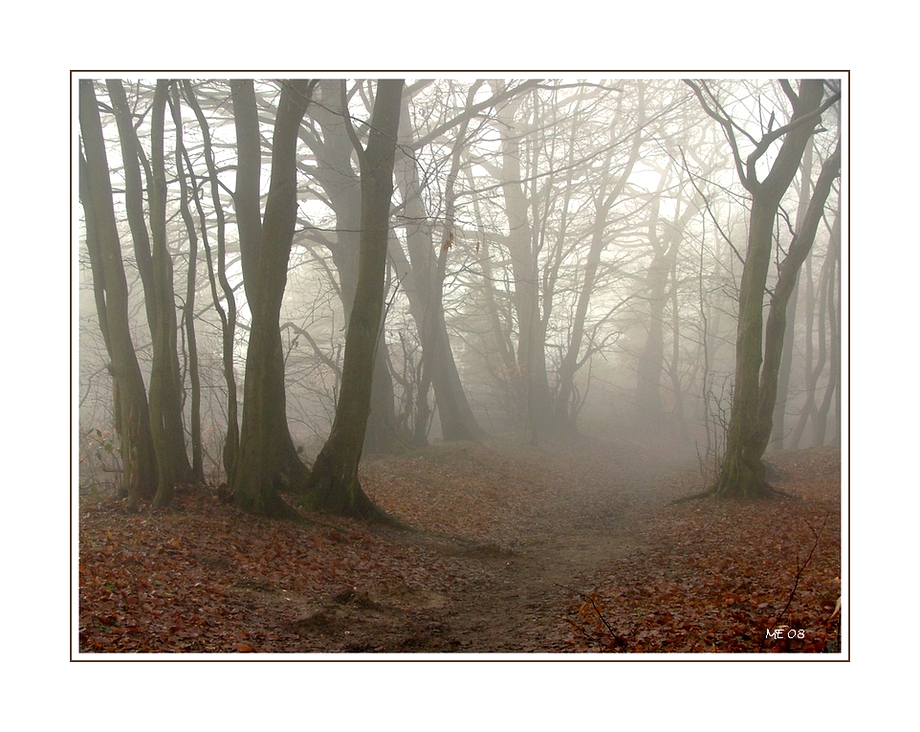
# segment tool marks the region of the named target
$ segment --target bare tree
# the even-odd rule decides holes
[[[140,499],[153,497],[157,483],[157,463],[151,432],[146,390],[134,348],[128,316],[128,290],[124,271],[101,121],[92,80],[79,80],[79,112],[81,140],[85,154],[80,161],[80,195],[85,212],[87,245],[92,267],[95,299],[100,326],[111,363],[109,367],[113,377],[115,396],[115,422],[121,445],[123,474],[122,481],[127,492],[129,510],[137,510]]]
[[[197,187],[190,188],[185,164],[188,154],[184,144],[178,84],[170,89],[169,105],[175,129],[176,144],[175,149],[176,172],[180,187],[179,207],[188,240],[189,247],[185,297],[182,309],[188,357],[188,375],[191,392],[189,421],[192,453],[191,477],[196,482],[203,484],[205,480],[204,472],[201,421],[201,386],[195,320],[195,309],[197,282],[198,236],[188,199],[193,196],[197,199]]]
[[[448,261],[455,242],[456,182],[460,170],[461,154],[465,148],[470,116],[461,115],[449,154],[450,166],[444,182],[443,199],[444,211],[440,217],[428,211],[423,195],[425,186],[417,155],[418,141],[414,138],[422,132],[413,132],[409,111],[411,99],[408,93],[403,96],[401,144],[397,156],[399,190],[403,201],[402,218],[405,222],[407,257],[400,248],[394,253],[403,286],[409,301],[409,309],[416,324],[422,349],[420,380],[418,394],[420,413],[427,416],[428,388],[433,385],[443,439],[448,440],[478,440],[485,436],[473,413],[462,385],[452,351],[443,308],[443,293]],[[474,105],[473,98],[483,82],[477,81],[467,90],[464,112],[483,105]],[[422,415],[416,431],[416,438],[420,443],[426,439],[423,431],[428,420]],[[438,126],[446,132],[445,125]]]
[[[226,431],[223,443],[223,463],[228,482],[232,483],[234,466],[239,446],[238,392],[234,367],[234,345],[237,322],[237,306],[234,292],[227,275],[226,217],[219,190],[219,175],[213,147],[210,126],[201,108],[192,85],[186,81],[183,85],[183,96],[195,115],[203,141],[203,152],[215,218],[216,257],[211,248],[206,215],[200,197],[196,194],[194,198],[199,218],[212,302],[220,322],[221,350],[224,381],[226,385]],[[261,164],[258,139],[258,130],[256,125],[256,150],[254,156],[250,150],[252,145],[246,135],[238,132],[237,139],[246,138],[246,142],[238,144],[238,154],[250,154],[254,159],[256,181],[253,193],[248,192],[237,196],[236,213],[238,225],[243,228],[241,221],[253,222],[246,218],[247,206],[255,205],[255,237],[258,238],[261,227],[258,186],[258,170]],[[239,160],[237,170],[237,191],[251,175],[253,160]],[[194,179],[192,161],[185,155],[186,166]],[[252,246],[245,249],[241,246],[241,257],[251,252]],[[235,122],[242,115],[234,106]],[[240,232],[241,242],[247,236]],[[236,89],[235,82],[231,82],[231,89]],[[246,281],[244,268],[244,288]],[[226,305],[221,304],[222,298]]]
[[[152,172],[149,199],[153,269],[153,293],[145,293],[148,298],[153,294],[156,311],[156,328],[153,340],[153,357],[150,381],[150,411],[151,427],[158,464],[158,489],[153,506],[167,506],[171,501],[175,483],[191,479],[191,469],[186,452],[182,424],[182,392],[179,376],[176,311],[174,301],[173,270],[172,257],[167,245],[166,216],[167,187],[164,152],[165,112],[170,83],[166,80],[158,80],[151,112],[151,168]]]
[[[374,520],[386,520],[386,516],[376,507],[361,489],[358,471],[371,404],[371,388],[383,309],[384,283],[390,224],[390,207],[393,188],[393,170],[400,115],[400,103],[404,84],[403,80],[379,80],[377,86],[367,147],[362,147],[349,120],[347,129],[359,158],[361,187],[360,260],[356,292],[347,331],[341,391],[331,432],[304,484],[304,504],[312,508]]]
[[[774,114],[759,139],[747,133],[726,109],[706,82],[688,82],[706,113],[719,123],[732,150],[737,174],[751,197],[748,243],[739,294],[735,376],[731,415],[726,438],[726,450],[714,491],[719,496],[760,497],[768,491],[762,457],[769,439],[775,387],[763,382],[761,368],[764,357],[763,305],[773,246],[773,229],[781,201],[799,167],[804,152],[820,122],[822,113],[839,100],[841,93],[822,80],[809,79],[800,81],[796,91],[788,81],[780,81],[781,88],[792,109],[789,121],[776,127]],[[738,139],[739,130],[747,139],[753,150],[743,159]],[[794,276],[802,262],[789,262],[789,276]],[[778,344],[770,344],[771,353],[782,353],[782,337]],[[779,148],[771,158],[764,158],[777,144]],[[758,167],[769,170],[761,181]],[[769,418],[765,418],[765,401],[769,401]]]
[[[356,153],[349,134],[351,128],[350,96],[359,92],[360,84],[347,89],[345,80],[324,80],[319,82],[314,96],[317,101],[311,108],[309,116],[314,126],[304,125],[300,135],[313,153],[313,165],[301,161],[300,166],[317,184],[324,200],[335,214],[335,230],[333,235],[313,233],[331,254],[338,282],[330,282],[340,296],[345,322],[349,320],[355,298],[359,271],[361,197],[359,177],[354,169],[353,160]],[[399,445],[403,438],[395,423],[394,387],[388,365],[388,347],[384,336],[380,341],[375,355],[371,414],[365,433],[365,449],[371,452],[385,452]]]
[[[128,220],[144,291],[145,304],[153,346],[153,360],[149,386],[149,404],[152,434],[158,460],[158,491],[153,503],[161,506],[169,503],[175,482],[191,480],[192,472],[185,446],[182,412],[182,388],[179,367],[172,256],[167,245],[166,215],[167,189],[164,152],[165,108],[170,85],[168,80],[157,80],[150,109],[150,160],[145,159],[121,80],[112,79],[106,82],[115,115],[125,172],[125,197]],[[143,194],[139,162],[144,161],[147,182],[149,227],[144,215]]]
[[[293,489],[307,471],[299,460],[288,430],[285,405],[286,401],[280,325],[280,310],[287,278],[288,262],[293,239],[297,206],[296,166],[295,159],[299,129],[315,83],[305,80],[290,80],[282,84],[273,139],[271,183],[261,230],[257,267],[249,270],[250,278],[249,288],[252,323],[246,361],[243,413],[240,438],[240,452],[233,469],[232,493],[234,503],[243,510],[276,517],[297,515],[277,493],[283,489]]]

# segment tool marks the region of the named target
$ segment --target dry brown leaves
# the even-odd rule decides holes
[[[790,496],[749,503],[707,500],[657,507],[642,524],[647,543],[641,551],[617,561],[595,589],[574,596],[568,610],[577,648],[590,651],[645,653],[673,653],[840,652],[841,620],[833,614],[840,591],[840,476],[839,451],[823,448],[774,456],[779,472],[774,484]]]
[[[243,514],[217,500],[216,491],[206,487],[182,487],[171,510],[127,515],[120,500],[79,497],[79,651],[85,653],[144,652],[244,652],[493,651],[513,647],[531,651],[696,652],[826,652],[838,649],[840,617],[831,618],[840,589],[839,451],[817,450],[789,454],[776,461],[784,476],[776,485],[794,497],[747,504],[700,501],[671,506],[676,483],[645,484],[630,463],[647,459],[618,448],[589,448],[569,457],[519,448],[458,444],[438,446],[414,455],[371,459],[362,468],[364,489],[382,508],[424,533],[385,531],[352,521],[311,514],[312,525],[272,521]],[[592,547],[593,564],[570,542],[587,526],[599,536],[612,521],[629,536],[618,553],[609,554],[610,542]],[[563,559],[571,565],[558,568],[569,589],[553,582],[546,563]],[[565,544],[568,551],[549,555],[549,549]],[[521,629],[518,645],[510,645],[516,628]]]
[[[348,632],[342,631],[341,645],[305,636],[297,625],[312,618],[321,626],[323,604],[367,582],[370,577],[393,588],[423,587],[434,593],[449,588],[454,571],[448,558],[437,557],[421,548],[383,539],[358,522],[322,517],[324,524],[308,526],[245,515],[217,501],[216,490],[191,488],[179,491],[171,510],[130,516],[124,513],[121,502],[81,500],[79,581],[80,589],[80,652],[304,652],[346,649]]]

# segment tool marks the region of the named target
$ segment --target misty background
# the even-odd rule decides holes
[[[691,87],[678,79],[407,80],[396,152],[383,329],[379,341],[365,453],[401,451],[441,440],[495,435],[537,444],[559,433],[666,438],[700,454],[702,465],[715,468],[722,449],[733,387],[739,290],[752,200],[740,182],[724,129],[705,112]],[[167,244],[171,255],[186,444],[192,447],[192,391],[198,390],[202,464],[208,480],[220,481],[229,405],[224,339],[230,334],[234,378],[243,385],[250,319],[243,279],[235,206],[237,151],[230,81],[185,79],[165,121]],[[348,314],[356,280],[360,205],[358,168],[343,117],[345,111],[360,134],[373,106],[374,82],[322,79],[300,129],[297,152],[297,216],[281,316],[287,418],[292,438],[309,463],[324,442],[335,414]],[[841,444],[841,350],[840,183],[836,181],[790,304],[770,450]],[[81,216],[79,259],[79,452],[81,485],[109,485],[119,467],[109,361],[99,326]],[[149,381],[153,350],[145,297],[128,223],[122,150],[106,83],[96,82],[130,301],[132,339],[145,380]],[[743,158],[792,112],[777,80],[711,79],[701,82],[736,124]],[[840,136],[837,106],[830,108],[804,155],[799,172],[780,203],[765,306],[818,174]],[[253,85],[260,118],[263,207],[268,191],[272,133],[281,84],[261,79]],[[142,149],[148,140],[153,81],[122,81]],[[780,140],[758,164],[769,170]]]

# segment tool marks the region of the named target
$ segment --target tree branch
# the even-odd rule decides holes
[[[685,78],[683,82],[692,89],[700,102],[706,114],[719,123],[722,128],[731,147],[737,173],[742,184],[747,190],[751,191],[752,184],[748,179],[745,173],[744,163],[741,158],[739,148],[734,134],[732,122],[726,117],[723,117],[711,107],[704,97],[701,88],[694,82]]]
[[[359,162],[363,167],[364,163],[365,151],[360,141],[352,124],[350,115],[348,112],[348,98],[346,86],[346,81],[343,79],[340,86],[341,92],[342,117],[346,132],[359,158]]]

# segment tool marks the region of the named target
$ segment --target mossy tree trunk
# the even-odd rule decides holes
[[[271,180],[257,257],[244,272],[252,319],[246,362],[243,411],[238,458],[233,466],[232,494],[234,504],[245,511],[275,517],[293,517],[296,513],[281,498],[278,491],[293,488],[306,472],[305,466],[299,461],[287,427],[283,355],[279,320],[297,212],[296,183],[296,155],[298,132],[315,83],[304,80],[293,80],[284,82],[277,112],[272,150]]]
[[[177,345],[177,322],[174,301],[173,271],[172,258],[167,245],[166,218],[166,199],[167,189],[164,153],[165,110],[170,84],[168,80],[158,80],[151,115],[151,170],[152,176],[149,199],[154,286],[152,293],[144,294],[155,299],[156,327],[153,337],[153,353],[149,392],[151,428],[158,463],[158,489],[152,505],[159,507],[166,506],[171,502],[175,484],[191,479],[192,472],[185,446],[182,412],[182,389],[180,381]]]
[[[135,121],[121,80],[112,79],[105,81],[118,128],[120,148],[124,164],[126,211],[139,273],[143,285],[146,311],[153,347],[152,368],[149,387],[149,404],[152,434],[158,462],[158,488],[154,504],[162,507],[170,502],[174,483],[194,479],[185,446],[182,407],[182,386],[178,358],[176,313],[174,303],[172,256],[167,247],[166,218],[166,180],[163,148],[165,108],[170,82],[162,79],[157,82],[151,112],[151,158],[146,166],[149,209],[149,231],[145,217],[140,160],[143,154],[135,127]]]
[[[128,313],[128,293],[114,208],[101,122],[92,80],[81,80],[79,84],[79,113],[81,136],[85,157],[81,154],[79,187],[86,220],[87,247],[91,264],[98,318],[111,363],[110,368],[114,382],[116,423],[121,444],[123,486],[128,492],[128,510],[136,510],[140,500],[153,497],[157,483],[157,467],[151,432],[146,390],[132,341]]]
[[[841,159],[839,140],[837,147],[823,165],[812,195],[803,221],[790,243],[787,255],[779,270],[779,277],[774,289],[766,325],[764,344],[764,359],[761,378],[758,413],[758,421],[761,426],[757,433],[760,442],[755,446],[763,454],[773,427],[773,421],[787,321],[787,309],[795,289],[798,274],[813,245],[834,180],[839,176]]]
[[[363,150],[349,122],[348,132],[358,154],[360,169],[361,206],[360,256],[357,286],[347,331],[341,391],[331,432],[304,484],[303,504],[310,508],[372,520],[386,520],[385,516],[364,493],[360,485],[358,471],[371,405],[371,392],[376,352],[382,316],[391,201],[393,189],[393,169],[403,87],[403,80],[378,80],[367,148]]]
[[[145,294],[145,307],[151,338],[155,338],[157,318],[156,300],[153,295],[154,285],[153,262],[144,204],[144,189],[141,173],[140,157],[143,153],[135,127],[135,117],[121,79],[108,79],[105,83],[119,135],[119,146],[123,163],[125,209],[132,241],[136,265]]]
[[[731,414],[726,436],[725,454],[713,492],[718,497],[760,498],[769,493],[762,458],[769,440],[773,404],[767,384],[761,382],[761,369],[764,359],[764,299],[772,255],[773,231],[780,203],[799,167],[806,147],[810,143],[824,111],[839,100],[839,90],[824,98],[825,82],[817,79],[802,80],[796,92],[788,81],[780,82],[793,110],[788,124],[767,131],[746,159],[742,161],[734,131],[736,127],[705,83],[688,82],[707,113],[722,126],[734,153],[737,173],[752,199],[747,246],[739,295],[735,375]],[[778,140],[783,140],[763,181],[758,179],[757,165]],[[782,331],[778,343],[769,344],[770,353],[777,356],[782,352]],[[773,374],[772,399],[775,400],[775,374]],[[767,338],[775,338],[775,329]]]
[[[787,307],[787,326],[785,330],[783,345],[783,356],[777,383],[777,400],[774,408],[773,425],[770,444],[773,449],[783,450],[786,443],[786,411],[790,398],[790,385],[792,373],[792,365],[795,358],[794,347],[796,334],[795,329],[798,294],[801,288],[797,285]],[[805,219],[810,192],[812,188],[812,166],[814,155],[814,146],[809,144],[806,148],[801,167],[800,201],[797,207],[795,222],[796,231],[800,228]]]
[[[359,176],[354,170],[353,159],[356,153],[346,125],[347,96],[344,80],[323,80],[318,83],[314,97],[322,101],[311,108],[310,115],[319,126],[322,136],[304,126],[301,131],[302,137],[314,153],[317,163],[310,172],[322,187],[336,218],[335,235],[323,237],[323,243],[331,253],[338,279],[334,286],[341,300],[345,322],[349,321],[359,274],[360,229],[361,225],[361,194]],[[390,373],[386,339],[382,336],[378,343],[372,387],[372,411],[365,433],[365,450],[369,452],[388,452],[406,442],[410,437],[397,423],[393,377]]]

